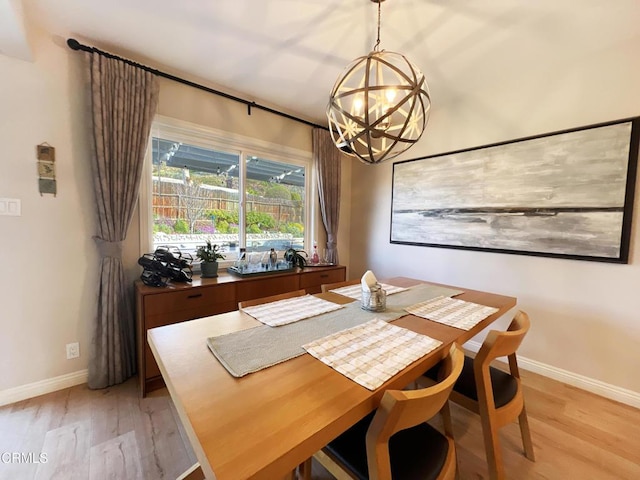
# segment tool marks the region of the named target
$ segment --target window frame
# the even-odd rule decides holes
[[[304,244],[306,250],[312,247],[315,236],[317,210],[315,201],[317,190],[315,179],[316,175],[312,152],[298,149],[182,120],[157,114],[152,124],[148,141],[148,146],[144,161],[139,196],[139,204],[140,254],[151,252],[153,248],[152,161],[152,141],[154,137],[165,138],[205,148],[215,149],[239,155],[239,214],[242,218],[239,231],[239,246],[246,247],[246,222],[244,221],[246,204],[246,158],[252,155],[305,168],[305,202],[304,209],[305,221]],[[219,262],[222,269],[232,265],[235,259],[227,259]]]

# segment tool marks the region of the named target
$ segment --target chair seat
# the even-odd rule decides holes
[[[398,432],[389,440],[389,451],[391,464],[392,478],[400,480],[435,480],[444,466],[449,447],[447,438],[428,424],[424,423]],[[374,415],[373,412],[327,445],[326,449],[341,463],[347,468],[360,480],[365,480],[369,479],[366,449],[366,434]]]
[[[493,367],[490,367],[490,374],[495,406],[495,408],[499,408],[510,402],[515,396],[517,392],[517,381],[511,375]],[[471,357],[465,356],[463,370],[454,386],[455,391],[477,402],[478,398],[475,380],[473,361]],[[437,382],[439,365],[437,365],[425,373],[425,376]]]

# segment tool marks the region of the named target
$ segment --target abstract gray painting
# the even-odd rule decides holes
[[[638,150],[638,130],[640,118],[632,119],[423,158],[394,163],[391,228],[391,242],[537,255],[615,262],[627,262],[631,215]]]

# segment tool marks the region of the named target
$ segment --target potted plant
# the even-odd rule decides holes
[[[295,250],[294,248],[290,248],[285,251],[284,255],[284,259],[289,262],[292,266],[297,267],[303,268],[306,264],[306,260],[307,254],[304,250]]]
[[[217,244],[212,244],[210,240],[207,240],[206,245],[197,247],[196,255],[201,261],[201,276],[204,278],[213,278],[218,276],[218,259],[225,259],[224,255],[219,252],[220,248]]]

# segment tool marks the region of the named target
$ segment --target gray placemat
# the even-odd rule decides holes
[[[432,285],[421,284],[402,292],[387,297],[387,309],[383,312],[372,312],[361,309],[359,300],[349,304],[342,309],[283,326],[271,327],[264,325],[207,339],[208,347],[233,377],[240,377],[299,356],[305,353],[303,345],[341,330],[352,327],[376,318],[389,322],[408,314],[403,308],[440,296],[455,296],[463,291]]]

